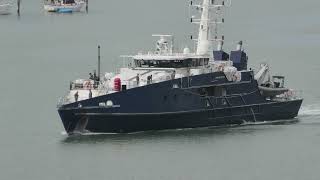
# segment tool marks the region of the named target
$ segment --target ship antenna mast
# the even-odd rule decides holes
[[[157,43],[157,52],[161,54],[164,53],[169,54],[167,53],[172,54],[173,54],[174,50],[174,37],[173,35],[163,34],[154,34],[151,36],[156,37],[160,37],[160,39]],[[170,44],[168,44],[167,40],[164,38],[170,38]]]
[[[218,37],[218,25],[224,23],[224,18],[220,18],[221,14],[220,15],[220,11],[225,5],[224,0],[219,3],[216,2],[220,0],[203,0],[203,3],[200,5],[195,4],[191,0],[190,6],[194,7],[201,12],[201,18],[199,19],[194,19],[193,15],[190,23],[199,24],[199,32],[197,42],[197,47],[196,54],[199,55],[206,55],[210,54],[210,50],[212,50],[213,44],[214,41],[219,42],[219,46],[223,44],[224,38],[222,35],[220,39]],[[214,39],[211,36],[213,29],[215,34]],[[214,17],[211,17],[211,14],[214,14]],[[220,21],[218,20],[221,19]]]

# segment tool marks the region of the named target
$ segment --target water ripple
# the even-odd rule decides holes
[[[320,115],[320,104],[312,104],[304,106],[303,106],[300,111],[299,115],[302,116],[316,116]]]

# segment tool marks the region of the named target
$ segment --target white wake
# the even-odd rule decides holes
[[[320,115],[320,104],[312,104],[310,105],[302,106],[301,111],[300,109],[299,115],[304,116],[315,116]]]

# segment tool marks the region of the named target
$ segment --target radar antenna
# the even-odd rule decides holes
[[[159,37],[161,38],[157,41],[156,48],[156,53],[159,54],[168,54],[168,53],[172,54],[174,50],[174,36],[172,35],[156,34],[151,35],[154,37]],[[167,37],[171,39],[170,45],[166,39]]]

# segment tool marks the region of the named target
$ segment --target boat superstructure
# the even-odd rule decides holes
[[[90,75],[89,80],[77,80],[71,83],[68,95],[59,102],[58,110],[66,131],[70,134],[77,132],[87,132],[124,133],[153,130],[190,128],[240,124],[247,122],[268,121],[293,118],[297,116],[302,100],[295,95],[292,90],[284,87],[284,83],[280,84],[275,79],[284,79],[280,76],[275,76],[273,80],[266,80],[269,68],[267,65],[261,65],[261,69],[255,74],[252,70],[247,70],[248,57],[242,46],[242,40],[238,43],[236,49],[229,54],[223,50],[224,36],[219,34],[218,27],[225,22],[221,12],[225,7],[224,1],[214,0],[203,0],[202,3],[191,2],[190,6],[200,11],[200,19],[192,15],[191,22],[200,26],[197,39],[193,38],[197,46],[194,53],[187,47],[179,52],[174,49],[174,36],[166,34],[157,34],[152,36],[159,38],[156,44],[155,51],[129,56],[122,56],[131,60],[129,64],[121,68],[118,73],[106,73],[104,77],[100,77],[100,68],[98,68],[98,75]]]
[[[86,4],[85,1],[81,0],[45,0],[44,9],[44,10],[49,12],[66,13],[79,12],[84,6]]]

